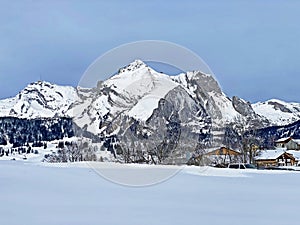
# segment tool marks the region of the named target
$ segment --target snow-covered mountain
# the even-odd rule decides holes
[[[213,123],[221,125],[237,121],[244,117],[257,117],[251,107],[249,103],[237,97],[230,99],[223,93],[213,76],[196,71],[184,73],[174,76],[169,76],[165,74],[157,72],[140,60],[136,60],[124,68],[120,69],[118,73],[107,80],[99,83],[98,87],[90,89],[78,88],[67,86],[61,86],[42,81],[35,82],[30,84],[21,91],[15,97],[6,99],[0,100],[0,117],[6,117],[6,116],[30,119],[39,118],[63,117],[64,116],[77,118],[78,124],[90,123],[91,120],[97,123],[101,118],[120,113],[120,112],[139,121],[145,121],[150,118],[153,112],[158,106],[159,101],[165,97],[169,92],[179,86],[207,112],[209,116],[213,119]],[[86,113],[89,111],[88,118]]]
[[[104,148],[109,150],[115,154],[124,154],[125,149],[128,158],[134,155],[136,161],[154,156],[163,163],[167,160],[176,160],[172,156],[176,158],[185,158],[185,154],[194,152],[196,149],[224,145],[234,148],[240,147],[240,136],[248,130],[262,128],[272,125],[288,124],[300,119],[300,104],[294,103],[287,103],[277,100],[272,100],[262,103],[252,104],[236,96],[230,98],[223,93],[217,81],[212,75],[203,73],[199,71],[192,71],[173,76],[158,72],[151,68],[140,60],[136,60],[127,66],[119,70],[117,74],[104,81],[99,81],[97,87],[93,88],[69,87],[60,86],[40,81],[29,85],[16,96],[8,99],[0,100],[0,117],[14,117],[28,119],[34,119],[67,117],[72,118],[80,135],[89,135],[89,137],[98,137],[97,141],[102,142]],[[61,121],[67,124],[61,131],[72,129],[68,121]],[[3,132],[2,139],[8,139],[7,133]],[[54,127],[55,133],[60,132]],[[22,136],[22,131],[17,135]],[[68,137],[72,132],[67,132]],[[52,122],[47,120],[47,124]]]
[[[73,112],[76,123],[81,126],[87,125],[88,132],[97,133],[102,129],[99,129],[99,124],[106,123],[114,119],[115,116],[122,114],[140,121],[146,121],[152,114],[154,109],[158,107],[158,103],[167,93],[178,85],[166,75],[158,73],[139,60],[136,60],[125,68],[121,69],[118,74],[103,82],[98,84],[98,88],[89,90],[78,88],[78,93],[81,98],[81,100],[74,105]]]
[[[97,88],[87,90],[78,88],[79,101],[72,105],[74,121],[81,128],[102,138],[105,146],[109,149],[140,149],[159,152],[164,151],[174,155],[182,154],[182,148],[186,152],[192,152],[201,145],[210,146],[217,146],[225,144],[225,138],[229,142],[228,134],[240,133],[250,128],[267,126],[268,122],[265,118],[255,113],[250,103],[237,97],[229,98],[223,93],[218,83],[213,76],[199,71],[193,71],[173,76],[157,72],[140,60],[136,60],[124,68],[120,69],[118,73],[106,81],[98,83]],[[232,137],[233,142],[238,140]]]
[[[271,125],[281,126],[283,125],[287,125],[297,121],[300,120],[300,103],[288,103],[281,100],[276,99],[272,99],[264,102],[259,102],[251,105],[256,113],[267,118],[270,121]]]
[[[160,100],[165,98],[168,94],[177,90],[179,96],[179,90],[191,99],[211,117],[212,121],[215,125],[221,126],[238,121],[247,120],[246,118],[259,119],[259,115],[256,115],[249,103],[237,97],[230,99],[223,93],[214,77],[208,74],[205,74],[198,71],[189,72],[175,76],[170,76],[155,71],[140,60],[136,60],[125,68],[120,69],[119,73],[99,85],[96,92],[90,93],[89,97],[83,95],[84,101],[74,107],[74,110],[77,123],[82,127],[85,125],[90,132],[96,133],[101,132],[99,125],[113,120],[114,116],[121,113],[138,121],[145,122],[151,117],[154,111],[158,106]],[[178,107],[178,111],[186,110],[184,104]],[[94,125],[90,124],[92,120]]]
[[[61,117],[65,116],[70,106],[76,99],[76,89],[72,87],[66,86],[61,86],[42,81],[38,81],[30,84],[17,94],[17,96],[11,98],[0,100],[0,117],[14,117],[30,119],[40,118],[44,118]]]

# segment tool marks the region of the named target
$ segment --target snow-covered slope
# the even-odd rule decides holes
[[[273,99],[263,102],[259,102],[251,105],[256,113],[267,118],[272,124],[273,125],[285,125],[290,124],[299,120],[300,120],[300,103],[289,103],[277,99]]]
[[[78,93],[80,100],[72,105],[72,113],[75,119],[75,123],[81,127],[86,127],[87,131],[94,133],[98,133],[105,129],[105,125],[110,123],[120,115],[127,116],[139,121],[146,121],[152,114],[154,109],[158,107],[158,102],[170,91],[179,85],[170,78],[170,77],[164,74],[159,73],[149,67],[143,62],[139,60],[135,60],[135,61],[123,68],[115,75],[109,79],[99,84],[96,89],[84,90],[78,87]]]
[[[147,120],[151,116],[154,109],[157,108],[159,100],[165,96],[169,91],[179,85],[170,79],[170,77],[164,74],[156,72],[156,71],[149,67],[143,62],[139,60],[136,60],[125,68],[121,69],[119,73],[103,83],[114,91],[120,94],[131,102],[133,107],[127,112],[128,115],[138,120]]]
[[[75,88],[67,86],[60,86],[46,82],[38,81],[30,84],[21,91],[20,91],[18,95],[12,98],[0,100],[0,117],[12,116],[13,117],[32,119],[37,118],[47,118],[57,116],[65,116],[70,106],[75,100],[77,95]]]
[[[297,212],[300,199],[299,191],[300,181],[300,173],[288,171],[242,170],[235,170],[201,167],[188,167],[167,181],[145,188],[130,188],[114,184],[101,177],[90,168],[82,168],[81,164],[73,164],[69,167],[60,164],[56,167],[31,163],[5,161],[1,163],[0,177],[1,181],[0,203],[1,219],[1,224],[12,225],[28,224],[32,225],[79,224],[97,225],[101,224],[112,225],[118,224],[127,225],[139,224],[148,225],[163,225],[170,224],[175,225],[190,224],[229,225],[237,224],[250,225],[257,224],[288,225],[297,224],[299,220]],[[124,171],[117,168],[119,164],[115,164],[111,169],[120,170],[122,175]],[[130,168],[132,177],[138,168]]]

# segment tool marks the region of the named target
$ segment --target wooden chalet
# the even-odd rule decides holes
[[[221,148],[211,151],[205,154],[208,155],[219,155],[217,156],[221,155],[236,156],[240,155],[242,154],[236,151],[225,147],[221,147]]]
[[[220,148],[210,151],[205,154],[205,156],[210,158],[214,163],[219,164],[217,163],[225,164],[233,162],[237,162],[241,160],[241,153],[237,151],[224,147],[220,147]]]
[[[288,153],[285,148],[278,148],[274,150],[266,150],[262,151],[260,155],[255,158],[255,163],[256,163],[258,167],[280,166],[292,166],[296,164],[297,162],[295,158],[292,154]]]

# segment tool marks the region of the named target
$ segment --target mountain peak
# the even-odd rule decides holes
[[[120,69],[119,73],[121,73],[131,71],[131,72],[142,68],[147,68],[148,66],[142,61],[143,60],[137,59],[135,60],[128,65]]]
[[[222,92],[221,88],[217,80],[211,74],[207,74],[200,71],[194,71],[190,72],[187,72],[187,76],[190,80],[194,80],[194,82],[206,92],[211,92],[213,91],[221,94]]]
[[[61,86],[44,81],[37,81],[29,84],[14,97],[8,99],[4,99],[0,101],[0,117],[11,116],[22,118],[26,118],[31,119],[43,117],[54,117],[55,115],[66,116],[66,113],[70,105],[75,101],[76,97],[76,92],[75,88],[67,86]]]
[[[262,116],[265,116],[272,124],[277,125],[287,125],[294,122],[299,120],[300,118],[300,105],[299,103],[287,102],[277,99],[271,99],[264,102],[258,102],[252,105],[256,113]]]
[[[40,89],[44,87],[49,88],[53,87],[55,85],[49,82],[43,81],[35,81],[37,82],[33,82],[27,85],[21,92],[26,90],[34,88],[36,89]]]

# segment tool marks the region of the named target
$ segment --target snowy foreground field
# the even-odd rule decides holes
[[[112,225],[166,225],[203,224],[208,225],[212,224],[219,225],[247,224],[280,225],[299,224],[300,218],[298,210],[300,202],[300,172],[282,171],[235,170],[204,167],[186,167],[174,176],[167,180],[158,184],[145,187],[130,187],[113,183],[103,178],[87,165],[82,163],[61,165],[18,161],[0,161],[0,225],[25,224],[31,225],[50,224],[65,225],[82,224],[91,225],[95,224]],[[140,168],[131,165],[130,169],[132,173]]]

